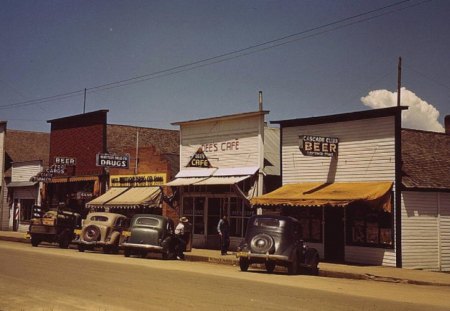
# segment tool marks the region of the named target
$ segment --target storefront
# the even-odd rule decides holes
[[[217,225],[221,217],[225,215],[229,218],[231,230],[231,248],[235,247],[244,235],[248,218],[257,211],[251,208],[249,199],[264,192],[264,187],[275,188],[279,171],[279,159],[278,154],[279,142],[278,129],[269,128],[264,125],[264,118],[268,111],[261,111],[174,123],[180,126],[180,170],[173,181],[166,184],[176,192],[180,202],[180,214],[188,218],[193,226],[193,247],[219,248],[219,237],[217,231]]]
[[[110,176],[109,189],[107,192],[89,202],[86,206],[89,211],[102,211],[122,214],[130,218],[135,214],[146,213],[162,215],[163,211],[163,203],[162,198],[163,192],[161,186],[166,183],[166,174],[156,173],[154,174],[122,175],[114,175]]]
[[[383,109],[312,118],[287,120],[272,122],[280,125],[281,135],[282,187],[272,192],[253,199],[252,204],[263,209],[263,213],[280,213],[298,218],[303,226],[303,238],[312,246],[318,249],[322,259],[334,262],[348,262],[395,266],[397,262],[396,249],[399,245],[395,235],[396,223],[399,207],[396,189],[399,184],[398,178],[400,169],[399,152],[400,115],[403,108],[388,108]]]
[[[8,193],[8,201],[11,202],[10,213],[10,221],[9,226],[14,231],[26,232],[28,229],[30,221],[32,217],[32,209],[34,205],[41,205],[41,196],[43,189],[43,184],[37,181],[31,181],[32,177],[38,172],[42,170],[42,161],[28,161],[26,162],[18,162],[12,164],[11,175],[11,182],[7,183]]]

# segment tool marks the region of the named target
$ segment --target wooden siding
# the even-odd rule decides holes
[[[11,181],[13,182],[17,182],[30,181],[30,178],[37,175],[42,169],[41,161],[32,161],[28,162],[18,163],[13,163],[11,175]]]
[[[232,167],[259,166],[259,140],[258,133],[260,117],[252,117],[254,118],[217,121],[199,124],[183,125],[181,131],[180,169],[184,168],[198,149],[203,146],[211,146],[211,148],[203,148],[204,152],[213,167],[219,167],[223,168]],[[226,150],[226,143],[229,142],[238,142],[238,148]]]
[[[439,270],[446,271],[450,271],[450,193],[438,193],[438,200],[440,215],[440,225],[439,229],[440,237],[440,263],[441,269]]]
[[[415,269],[439,270],[438,216],[438,194],[430,192],[416,192],[404,191],[402,194],[402,203],[401,207],[402,217],[402,253],[403,267]]]
[[[322,182],[347,181],[363,181],[394,180],[395,174],[395,129],[394,116],[373,119],[313,125],[289,127],[283,128],[282,141],[282,166],[283,184],[316,181]],[[327,137],[335,137],[339,139],[338,155],[337,159],[329,157],[314,157],[302,155],[299,148],[299,135],[313,135]]]
[[[394,249],[389,249],[369,247],[345,246],[345,261],[351,263],[356,263],[374,265],[390,266],[395,267],[396,265],[396,255]]]

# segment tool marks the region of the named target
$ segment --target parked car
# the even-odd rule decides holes
[[[125,240],[121,245],[124,251],[124,256],[128,257],[131,255],[140,255],[145,258],[149,252],[161,253],[163,259],[174,259],[180,246],[179,240],[174,233],[174,222],[169,218],[164,216],[151,214],[136,214],[131,220],[130,228],[123,233]]]
[[[301,238],[302,231],[300,222],[294,218],[286,216],[256,215],[249,219],[245,237],[238,247],[237,252],[241,271],[247,271],[250,265],[254,263],[265,264],[266,270],[270,273],[274,271],[276,265],[287,267],[289,274],[297,274],[300,272],[309,272],[313,274],[318,274],[319,255],[316,249],[308,247]]]
[[[96,248],[102,248],[104,253],[118,253],[123,231],[129,227],[129,219],[123,215],[114,213],[102,212],[92,212],[87,215],[80,233],[78,244],[78,251],[83,252],[86,250],[93,250]]]
[[[80,214],[74,212],[57,210],[46,211],[42,216],[39,214],[35,215],[36,217],[31,219],[29,229],[27,233],[31,239],[32,246],[37,247],[41,242],[58,243],[60,248],[68,248],[70,243],[75,237],[74,230],[81,227],[81,218]]]

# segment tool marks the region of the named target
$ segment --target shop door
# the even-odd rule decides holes
[[[345,247],[344,234],[344,208],[338,207],[326,206],[324,209],[325,220],[324,237],[324,255],[326,261],[335,262],[344,262],[344,251]]]

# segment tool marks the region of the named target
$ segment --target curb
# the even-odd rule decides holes
[[[444,283],[424,281],[380,276],[369,274],[355,273],[351,272],[335,271],[321,268],[319,267],[319,276],[321,277],[340,278],[358,280],[369,280],[381,282],[396,283],[417,285],[440,286],[450,287],[450,284]],[[185,255],[185,260],[193,262],[202,262],[233,266],[239,266],[239,259],[232,257],[234,255],[219,257],[215,257],[198,255],[187,252]],[[23,237],[5,236],[0,236],[0,240],[12,242],[30,243],[30,240]]]

